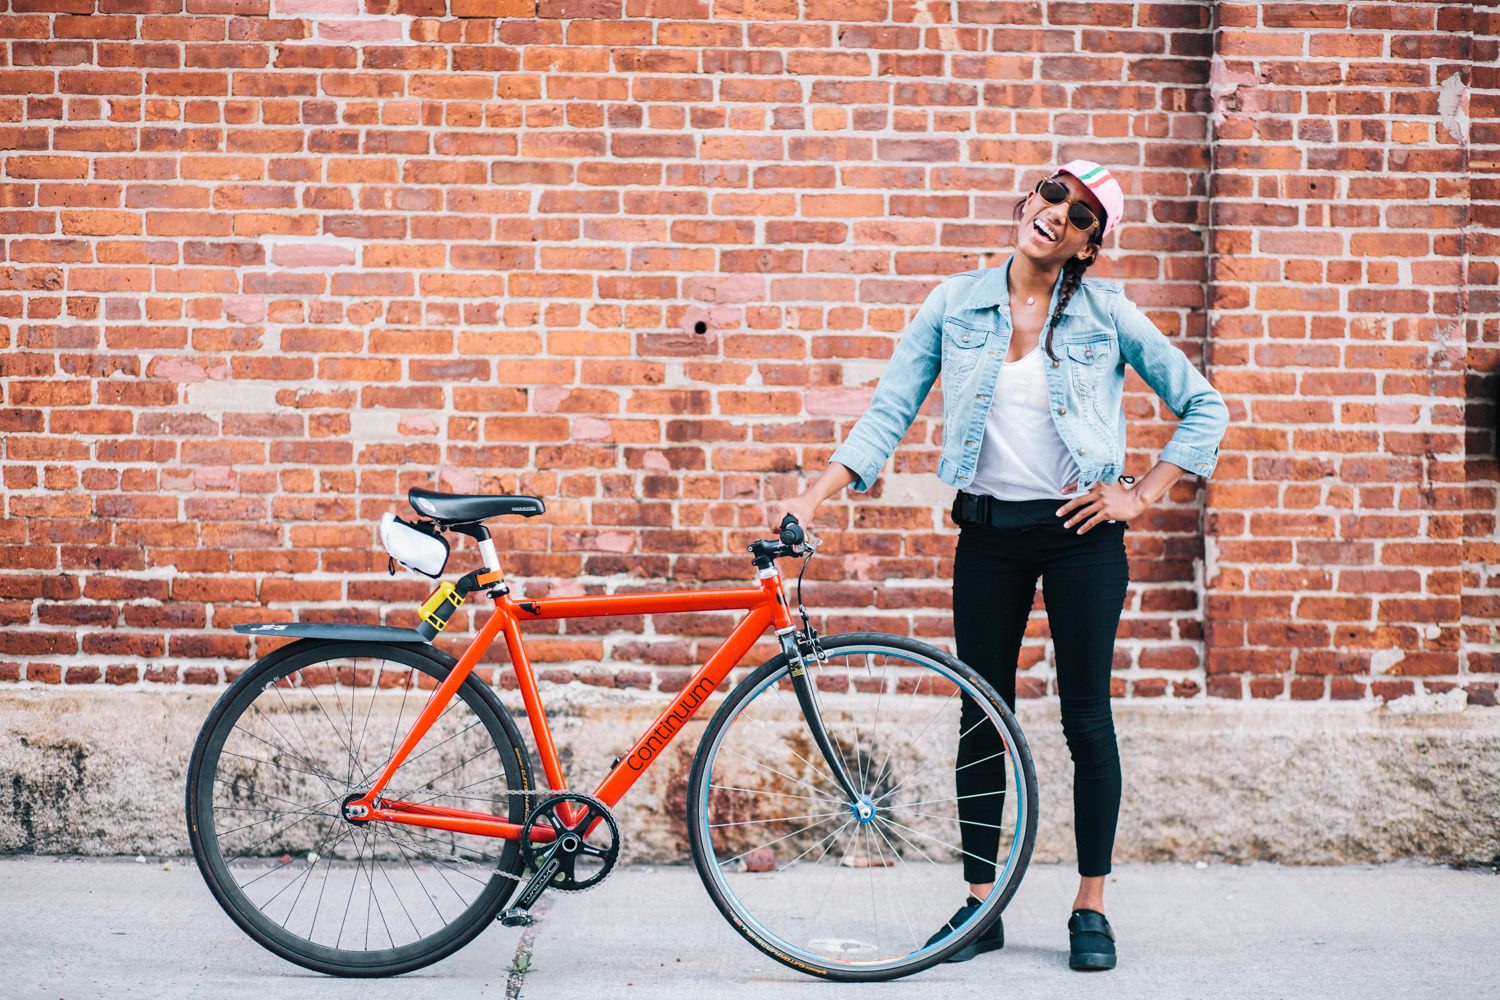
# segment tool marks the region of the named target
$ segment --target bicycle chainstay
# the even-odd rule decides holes
[[[408,837],[397,837],[393,831],[405,825],[397,823],[372,823],[371,828],[379,830],[400,847],[434,862],[450,866],[461,865],[483,873],[487,877],[498,876],[520,883],[526,883],[530,877],[499,870],[491,863],[474,861],[454,853],[446,853],[415,843]],[[558,794],[549,788],[503,792],[506,797],[516,797],[542,799]]]
[[[454,853],[446,853],[423,846],[406,837],[396,837],[395,831],[403,826],[399,823],[381,823],[374,826],[405,850],[443,865],[461,865],[487,877],[497,876],[524,884],[532,878],[523,874],[519,876],[494,868],[492,862],[472,861]],[[576,792],[556,792],[552,789],[529,789],[522,792],[505,792],[504,796],[519,796],[526,799],[542,799],[525,817],[528,824],[546,802],[564,799],[589,802],[606,811],[618,854],[619,834],[611,815],[599,800]],[[591,879],[586,885],[552,886],[565,892],[587,892],[604,879]],[[525,844],[520,844],[520,849],[525,857]],[[609,865],[613,868],[613,858]]]

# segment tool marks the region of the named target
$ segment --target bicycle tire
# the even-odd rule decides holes
[[[842,868],[860,869],[860,855],[850,861],[850,846],[832,867],[826,863],[844,829],[857,819],[820,758],[790,688],[787,659],[783,653],[764,663],[732,691],[710,720],[696,753],[688,782],[689,839],[696,869],[718,910],[741,936],[774,960],[811,976],[842,981],[885,981],[913,974],[942,962],[991,926],[1020,885],[1035,840],[1037,787],[1031,755],[1017,720],[997,693],[977,672],[945,651],[911,638],[879,633],[846,633],[819,640],[831,663],[864,655],[866,675],[838,673],[809,661],[823,717],[850,774],[877,809],[876,818],[858,823],[848,839],[865,838],[863,867],[872,873],[863,881],[856,876],[840,884],[860,890],[846,899],[855,908],[868,882],[873,912],[883,890],[906,921],[895,944],[867,919],[845,915],[842,894],[832,924],[822,915]],[[1004,745],[1009,793],[1001,792],[1001,812],[1015,817],[1009,848],[998,856],[995,887],[975,917],[931,945],[922,936],[948,916],[945,892],[956,902],[965,885],[953,862],[939,862],[924,837],[963,852],[960,846],[896,819],[904,811],[922,817],[908,806],[931,807],[916,779],[925,771],[929,783],[953,767],[931,769],[942,756],[934,755],[899,780],[888,760],[913,739],[903,727],[881,757],[880,716],[884,700],[897,701],[904,686],[911,705],[933,710],[923,733],[967,695]],[[759,873],[744,863],[756,848],[743,850],[735,828],[770,827],[753,838],[770,837],[784,826],[812,818],[800,829],[762,844],[766,851],[788,853],[810,841],[802,853]],[[758,818],[756,800],[783,799],[806,815]],[[778,762],[756,778],[735,759],[752,747]],[[765,903],[763,885],[785,876],[784,901]],[[896,797],[903,786],[920,792],[913,804]],[[914,922],[908,904],[925,912],[933,923]],[[832,873],[814,912],[815,891],[831,868]],[[884,946],[888,952],[874,959],[858,953]],[[831,834],[823,832],[838,823],[841,808],[849,818]],[[872,657],[883,663],[878,680],[870,667]],[[755,728],[770,714],[772,733]],[[944,693],[943,680],[954,688],[947,700],[933,698]],[[729,785],[715,781],[718,775],[731,775],[740,769]],[[747,735],[730,738],[737,720]],[[768,710],[750,708],[763,698]],[[760,780],[764,788],[740,787]],[[786,750],[799,737],[805,745]],[[880,827],[882,810],[890,833]],[[956,823],[958,794],[951,809]]]
[[[422,645],[303,639],[258,660],[222,694],[207,717],[191,756],[186,785],[187,824],[194,857],[211,892],[230,918],[255,941],[281,958],[324,974],[354,977],[392,976],[422,968],[457,951],[485,929],[514,892],[523,863],[517,842],[504,840],[497,856],[472,846],[496,841],[389,823],[350,824],[341,815],[343,796],[383,768],[375,743],[364,757],[377,702],[381,704],[381,736],[397,686],[402,694],[389,749],[409,731],[423,700],[448,676],[452,662]],[[524,820],[531,788],[528,757],[518,729],[492,690],[471,675],[392,779],[391,789],[415,789],[433,803],[505,797],[503,815],[516,824]],[[348,850],[363,836],[338,935],[332,946],[318,943],[316,932],[330,881],[348,867]],[[361,872],[367,879],[363,948],[341,947]],[[309,900],[319,864],[322,880],[306,937],[288,929],[305,895]],[[240,857],[225,856],[243,829],[242,841],[300,815]],[[423,785],[409,785],[476,745],[483,752]],[[272,877],[287,881],[262,905],[251,898],[251,885]],[[371,902],[378,913],[390,946],[370,948]],[[467,784],[469,762],[491,767],[490,751],[501,772]],[[280,924],[271,905],[302,880]],[[430,918],[410,886],[415,884],[425,892],[438,926],[424,933]],[[441,905],[428,887],[442,882],[459,900],[455,905],[441,889]],[[347,718],[342,707],[339,679],[351,680]],[[324,759],[342,753],[350,758],[330,769]],[[360,679],[369,676],[367,703],[361,701]],[[336,739],[332,742],[318,719],[319,709]],[[253,893],[264,896],[279,883],[273,880]],[[390,919],[380,901],[389,885]],[[323,706],[330,692],[338,700],[338,709]],[[330,742],[342,744],[341,750],[319,753]],[[404,915],[413,933],[397,932]],[[422,925],[406,903],[420,907]],[[443,908],[463,907],[449,919]]]

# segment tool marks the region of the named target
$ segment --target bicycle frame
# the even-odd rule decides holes
[[[402,801],[382,801],[379,794],[425,735],[498,636],[504,635],[549,789],[561,793],[568,788],[543,707],[535,674],[524,647],[520,626],[523,621],[744,609],[745,615],[670,703],[611,769],[592,794],[612,809],[771,625],[781,635],[795,628],[783,594],[781,574],[774,568],[761,574],[758,587],[568,597],[515,601],[507,591],[498,595],[494,612],[430,700],[369,791],[345,807],[364,807],[366,820],[397,823],[510,840],[520,839],[521,826],[489,814]],[[542,843],[552,839],[552,829],[541,826],[532,831],[532,838]],[[566,823],[576,818],[568,803],[560,803],[559,812]]]

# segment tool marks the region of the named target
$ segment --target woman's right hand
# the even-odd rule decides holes
[[[787,513],[791,513],[806,530],[810,525],[818,505],[805,495],[790,499],[769,501],[765,505],[765,513],[773,535],[779,535],[782,521]]]

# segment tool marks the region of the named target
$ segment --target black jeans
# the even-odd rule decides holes
[[[1114,641],[1128,582],[1123,523],[1102,523],[1081,536],[1054,513],[1064,500],[991,501],[1002,524],[962,524],[955,554],[953,589],[956,654],[990,681],[1009,706],[1014,709],[1019,650],[1040,576],[1052,641],[1062,724],[1074,767],[1073,791],[1078,872],[1084,877],[1109,874],[1121,795],[1121,772],[1109,698]],[[966,882],[994,882],[995,865],[982,860],[996,858],[1000,832],[995,828],[995,802],[1003,802],[1008,759],[993,725],[975,726],[983,717],[970,698],[964,698],[955,774]]]

